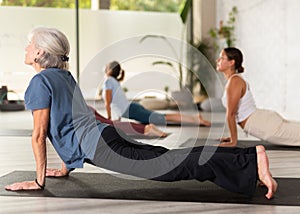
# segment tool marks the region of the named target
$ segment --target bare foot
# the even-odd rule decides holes
[[[266,195],[265,194],[266,198],[271,199],[276,191],[278,186],[277,182],[273,179],[271,174],[269,170],[269,163],[267,155],[263,146],[259,145],[260,146],[256,146],[257,156],[258,174],[260,182],[268,188],[268,191]]]
[[[155,125],[151,124],[149,124],[145,126],[144,133],[145,135],[150,136],[166,137],[168,136],[168,134],[158,129]]]
[[[198,115],[198,116],[200,123],[199,125],[202,125],[207,127],[211,126],[211,122],[208,121],[203,118],[201,114]]]

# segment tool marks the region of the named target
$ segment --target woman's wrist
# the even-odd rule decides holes
[[[44,190],[45,186],[45,184],[41,185],[38,181],[39,180],[35,179],[35,183],[36,183],[38,187],[40,187],[41,190]]]

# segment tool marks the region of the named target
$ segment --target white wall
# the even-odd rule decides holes
[[[237,16],[236,31],[237,42],[236,46],[243,51],[245,59],[245,76],[249,81],[255,97],[258,107],[276,110],[277,111],[290,119],[300,119],[300,113],[299,109],[300,105],[300,83],[299,85],[300,75],[298,63],[300,59],[299,53],[300,43],[300,26],[298,23],[300,16],[300,1],[296,0],[253,0],[249,1],[239,0],[217,0],[217,25],[220,19],[227,20],[229,12],[233,6],[237,6],[239,12]]]
[[[126,52],[131,50],[129,45],[129,49],[125,49],[110,51],[111,46],[116,47],[116,44],[127,44],[127,40],[132,40],[132,38],[148,34],[159,34],[168,37],[181,39],[182,25],[178,14],[174,13],[154,13],[144,12],[93,10],[80,10],[79,14],[80,20],[80,74],[83,81],[80,83],[86,98],[95,98],[96,91],[103,77],[102,67],[108,62],[103,60],[97,63],[94,57],[106,49],[104,60],[121,60],[117,58],[119,52]],[[71,44],[70,65],[70,69],[74,76],[76,76],[76,44],[75,13],[74,9],[31,8],[17,7],[0,7],[0,85],[8,85],[9,89],[14,89],[22,96],[31,78],[35,73],[32,68],[24,64],[24,50],[27,43],[27,33],[34,27],[38,25],[56,27],[65,32],[69,39]],[[141,60],[142,56],[137,56],[139,60],[135,64],[132,55],[130,59],[123,58],[122,61],[126,63],[124,68],[128,71],[127,76],[133,76],[134,72],[146,71],[154,68],[150,66],[153,59],[146,61]],[[175,87],[178,85],[170,78],[170,84]],[[90,65],[94,58],[94,64]],[[158,86],[163,89],[164,86]],[[172,70],[168,72],[174,73]],[[165,67],[164,70],[169,70]]]
[[[121,11],[84,11],[82,14],[82,20],[81,29],[82,35],[80,40],[82,53],[86,53],[87,55],[81,54],[82,68],[80,78],[80,84],[87,98],[95,98],[104,79],[104,74],[103,69],[107,63],[113,60],[119,61],[126,73],[126,77],[123,84],[129,91],[127,96],[131,97],[140,92],[150,88],[162,91],[166,85],[174,89],[178,88],[177,79],[175,82],[173,77],[175,72],[169,67],[152,66],[153,61],[161,60],[165,57],[177,57],[173,53],[171,47],[163,39],[148,39],[143,42],[139,41],[146,35],[155,34],[164,36],[171,40],[180,40],[184,29],[178,13],[155,13],[143,12]],[[157,71],[170,74],[170,78],[165,78],[162,82],[160,77],[150,74],[151,78],[146,82],[142,81],[137,74],[152,71]],[[176,52],[179,51],[179,47],[172,44],[176,48]]]

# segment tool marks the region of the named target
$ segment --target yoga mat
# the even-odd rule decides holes
[[[9,184],[26,180],[34,180],[36,176],[34,171],[15,171],[0,177],[0,196],[31,197],[52,197],[75,198],[94,198],[109,199],[132,200],[170,201],[183,202],[197,202],[220,203],[249,204],[276,205],[281,205],[300,206],[300,179],[292,178],[276,178],[279,185],[278,191],[273,199],[269,200],[265,198],[266,188],[258,186],[254,196],[251,197],[235,193],[230,192],[221,188],[210,182],[201,182],[194,180],[189,181],[163,182],[144,180],[130,180],[103,173],[78,173],[74,172],[65,178],[46,178],[46,189],[42,191],[6,191],[3,187]]]
[[[28,136],[31,136],[32,134],[32,130],[26,129],[0,129],[0,136],[26,136],[24,137]]]
[[[160,139],[160,137],[154,136],[150,136],[139,134],[141,135],[137,134],[136,135],[130,134],[128,134],[128,136],[134,139]]]
[[[141,134],[127,134],[128,136],[134,139],[155,139],[160,140],[164,139],[170,135],[170,132],[169,134],[168,132],[166,137],[150,136],[145,135]]]
[[[277,150],[296,151],[300,151],[300,146],[288,146],[278,145],[272,144],[266,141],[252,140],[239,140],[237,146],[245,148],[246,147],[251,147],[259,145],[263,145],[267,150]],[[221,142],[213,139],[199,139],[191,138],[189,139],[180,145],[180,147],[191,147],[209,145],[216,145]]]
[[[193,127],[197,126],[197,125],[189,123],[171,122],[169,122],[165,125],[169,126],[173,127],[172,126],[176,127],[181,126],[188,126]],[[213,127],[219,127],[217,128],[223,127],[226,125],[223,123],[213,123]],[[203,125],[199,125],[199,127],[204,127],[211,128]]]

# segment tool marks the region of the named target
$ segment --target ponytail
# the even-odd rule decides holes
[[[239,73],[243,73],[244,71],[244,67],[243,66],[239,66],[241,67],[237,68],[237,72]]]
[[[119,80],[119,82],[124,80],[125,75],[125,71],[122,69],[121,70],[118,78],[116,78],[118,82]]]

